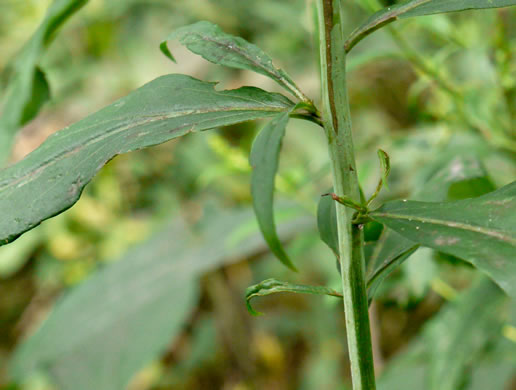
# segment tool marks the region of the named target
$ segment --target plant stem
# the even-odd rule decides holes
[[[360,190],[356,171],[346,84],[344,38],[341,22],[340,0],[317,0],[322,91],[324,109],[323,114],[323,121],[328,143],[335,191],[337,195],[349,197],[357,203],[361,203]],[[352,224],[354,211],[336,202],[336,209],[343,296],[347,335],[353,385],[353,390],[375,390],[374,369],[368,311],[368,302],[365,284],[365,267],[363,251],[363,234],[361,226]]]

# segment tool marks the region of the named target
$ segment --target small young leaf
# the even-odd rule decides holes
[[[253,144],[250,156],[250,163],[253,169],[251,179],[251,192],[253,200],[253,205],[259,225],[265,239],[271,250],[280,261],[288,267],[295,271],[295,267],[285,251],[278,237],[274,220],[273,202],[275,177],[277,172],[282,141],[284,136],[290,113],[286,112],[276,117],[260,131]]]
[[[15,58],[8,65],[5,77],[8,82],[7,94],[3,109],[3,114],[0,118],[0,166],[8,157],[13,139],[18,129],[36,116],[40,108],[50,97],[49,86],[44,74],[38,65],[40,58],[55,36],[55,33],[63,23],[83,6],[89,0],[55,0],[48,10],[44,19],[36,31]]]
[[[175,62],[175,60],[167,46],[167,40],[177,39],[190,50],[196,54],[200,55],[207,60],[213,63],[234,68],[254,71],[269,77],[302,101],[310,101],[300,90],[286,72],[274,66],[270,57],[258,47],[248,42],[242,38],[233,36],[224,32],[216,25],[206,21],[202,21],[191,25],[180,28],[172,33],[161,43],[160,48],[165,55]]]
[[[294,284],[273,279],[267,279],[256,285],[250,286],[246,291],[246,303],[248,311],[253,315],[262,315],[263,313],[258,312],[253,309],[250,302],[252,298],[262,296],[283,292],[300,293],[319,295],[327,295],[342,298],[342,294],[332,289],[322,286],[313,286]]]
[[[294,104],[280,94],[273,94],[254,87],[245,87],[234,90],[216,91],[213,83],[203,82],[187,76],[175,74],[161,77],[149,83],[109,106],[48,138],[41,146],[20,162],[0,171],[0,245],[6,244],[44,220],[60,213],[73,205],[78,199],[84,187],[101,168],[116,155],[158,144],[189,133],[271,116],[290,111]]]
[[[516,181],[504,187],[480,197],[452,202],[434,203],[429,202],[403,201],[389,202],[376,211],[369,213],[370,217],[386,225],[401,235],[416,243],[456,256],[470,262],[493,279],[511,296],[516,297]]]
[[[384,151],[382,149],[378,149],[377,153],[380,163],[381,168],[383,185],[387,188],[387,180],[389,176],[390,172],[390,158],[388,154]]]
[[[396,20],[404,18],[451,12],[473,9],[481,9],[506,7],[516,5],[516,0],[419,0],[410,0],[402,3],[390,6],[373,14],[360,26],[351,33],[345,44],[345,49],[347,53],[359,42],[368,35],[380,28]]]
[[[387,179],[390,173],[390,159],[387,153],[380,148],[377,152],[380,163],[381,171],[381,177],[378,182],[377,186],[374,193],[372,195],[366,202],[367,208],[374,201],[379,194],[381,190],[385,185],[386,189],[388,187],[387,183]]]

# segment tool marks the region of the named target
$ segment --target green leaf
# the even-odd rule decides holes
[[[390,158],[388,154],[384,151],[382,149],[378,149],[377,153],[380,163],[382,175],[382,180],[383,184],[387,187],[387,180],[390,174]]]
[[[408,347],[406,351],[389,361],[378,381],[379,389],[386,390],[437,389],[441,390],[471,389],[462,386],[471,373],[476,374],[483,365],[482,359],[486,353],[486,349],[496,341],[502,341],[501,328],[504,320],[507,297],[496,285],[486,278],[482,278],[461,294],[455,300],[444,305],[440,312],[427,323],[421,333]],[[499,382],[499,378],[487,378],[487,388],[503,388],[503,384],[493,387],[493,383]],[[498,353],[494,360],[495,365],[508,365]],[[506,380],[511,368],[501,378]]]
[[[497,282],[509,295],[516,297],[516,214],[516,181],[498,190],[476,198],[441,203],[408,201],[396,201],[388,203],[368,215],[374,219],[384,224],[409,240],[458,257],[470,262]]]
[[[322,286],[313,286],[294,284],[273,279],[268,279],[249,287],[246,292],[246,304],[249,312],[254,315],[262,315],[263,313],[258,312],[253,309],[250,303],[251,299],[256,297],[269,295],[282,292],[301,293],[317,295],[327,295],[342,298],[342,294],[332,289]]]
[[[377,243],[371,256],[368,260],[367,286],[369,302],[373,299],[379,286],[391,272],[411,256],[419,247],[419,245],[407,239],[393,231],[388,230],[384,230]]]
[[[189,133],[271,116],[290,110],[294,104],[281,95],[269,93],[254,87],[244,87],[236,90],[216,91],[213,83],[206,83],[184,75],[168,75],[156,79],[102,110],[51,136],[45,143],[19,163],[0,171],[0,245],[6,244],[45,220],[71,207],[78,199],[83,188],[108,161],[119,154],[158,144]]]
[[[500,335],[503,321],[505,305],[508,297],[492,281],[486,278],[482,278],[456,300],[447,305],[439,314],[438,321],[431,321],[425,328],[425,341],[426,347],[429,352],[429,369],[428,376],[429,390],[454,390],[459,389],[471,371],[471,364],[477,362],[488,345]]]
[[[396,20],[411,17],[451,12],[475,9],[498,8],[512,6],[516,5],[516,0],[411,0],[402,3],[387,7],[373,14],[360,26],[351,33],[345,43],[346,52],[348,52],[361,40],[376,30]]]
[[[272,79],[302,101],[310,101],[300,90],[288,74],[274,66],[270,57],[258,47],[248,42],[242,38],[233,36],[224,32],[216,25],[206,21],[202,21],[191,25],[182,27],[172,33],[161,43],[160,48],[163,53],[174,62],[175,60],[167,46],[167,41],[177,39],[191,51],[201,56],[212,63],[239,69],[250,70],[268,77]]]
[[[274,200],[275,177],[278,169],[279,157],[282,142],[289,118],[289,113],[287,112],[276,117],[261,130],[253,143],[250,158],[250,163],[253,168],[251,178],[251,192],[253,201],[253,205],[259,225],[265,239],[271,250],[280,261],[292,270],[296,269],[283,247],[277,235],[274,217],[273,198]]]
[[[14,243],[6,246],[0,247],[0,280],[10,278],[23,267],[32,256],[37,248],[45,239],[45,237],[41,229],[36,228],[26,234]]]
[[[55,36],[57,31],[64,23],[71,16],[87,3],[87,0],[55,0],[49,8],[44,19],[36,31],[18,54],[7,67],[6,76],[8,83],[7,93],[3,109],[3,114],[0,118],[0,165],[7,159],[15,134],[20,127],[35,117],[44,103],[50,98],[50,89],[44,73],[38,66],[40,58]]]
[[[205,211],[206,216],[194,230],[177,220],[162,229],[150,239],[132,250],[118,261],[110,263],[63,296],[37,331],[18,347],[10,363],[10,374],[19,381],[35,370],[49,370],[61,390],[103,390],[124,389],[135,373],[160,356],[180,333],[198,302],[199,290],[198,278],[204,273],[251,256],[255,256],[264,251],[265,246],[251,208],[222,211]],[[291,216],[282,227],[280,234],[283,239],[313,228],[311,218],[303,214],[290,212]],[[240,234],[242,229],[246,231],[245,235]]]
[[[339,258],[338,233],[336,215],[336,208],[335,201],[329,196],[321,196],[319,200],[317,214],[317,224],[321,240],[333,251],[337,259]],[[333,192],[332,188],[329,192]]]
[[[472,157],[458,156],[447,163],[438,168],[429,181],[424,184],[421,189],[414,194],[413,199],[420,200],[440,201],[462,199],[473,196],[479,196],[495,189],[488,177],[485,170],[478,160]],[[385,229],[377,243],[372,255],[367,261],[367,284],[369,301],[372,300],[380,284],[394,269],[410,257],[420,245],[404,237],[389,229]]]

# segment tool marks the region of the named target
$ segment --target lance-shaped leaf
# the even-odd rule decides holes
[[[18,347],[10,364],[10,373],[16,380],[21,380],[35,369],[47,370],[53,377],[61,390],[103,390],[124,389],[135,373],[159,357],[180,333],[197,304],[199,292],[198,277],[204,273],[250,256],[255,256],[265,250],[265,244],[258,229],[252,210],[246,209],[216,210],[205,213],[205,218],[192,230],[177,218],[147,241],[134,248],[122,258],[101,269],[62,297],[38,330]],[[283,240],[296,233],[313,229],[312,218],[290,208],[281,210],[289,216],[279,231]]]
[[[498,8],[516,5],[516,0],[411,0],[387,7],[373,14],[360,26],[351,33],[345,44],[345,49],[347,53],[361,40],[376,30],[396,20],[411,17],[451,12],[475,9]]]
[[[479,196],[494,190],[494,186],[489,179],[485,170],[477,159],[463,156],[459,156],[450,161],[437,171],[425,185],[413,195],[413,199],[420,200],[440,201],[461,199],[473,196]],[[398,266],[410,257],[420,245],[404,237],[389,229],[385,229],[379,239],[372,254],[367,260],[367,284],[369,300],[371,301],[375,294],[377,289],[384,279]]]
[[[310,294],[315,295],[325,295],[342,298],[342,294],[332,289],[322,286],[314,286],[295,284],[287,282],[279,281],[275,279],[267,279],[258,284],[249,287],[246,292],[246,303],[248,311],[254,315],[262,315],[263,313],[258,312],[253,309],[250,302],[253,298],[272,294],[285,292]]]
[[[65,21],[87,3],[87,0],[55,0],[48,10],[44,19],[36,31],[20,52],[8,66],[5,77],[9,80],[2,116],[0,118],[0,165],[7,159],[16,131],[23,125],[35,117],[41,107],[50,98],[50,89],[44,73],[38,66],[40,58],[55,36],[56,31],[62,26]]]
[[[106,162],[119,154],[161,143],[188,133],[270,116],[290,110],[294,104],[281,95],[269,93],[255,87],[244,87],[236,90],[216,91],[213,83],[203,82],[185,75],[168,75],[156,79],[102,110],[51,136],[36,150],[19,163],[0,171],[0,245],[8,243],[24,232],[73,205],[79,197],[83,188]]]
[[[253,201],[253,205],[259,225],[265,239],[271,250],[280,261],[291,269],[296,269],[283,247],[277,234],[274,216],[273,202],[274,198],[275,178],[278,168],[281,146],[289,118],[289,113],[283,113],[275,118],[261,130],[253,143],[250,158],[250,163],[253,169],[251,179],[251,192]]]
[[[231,35],[224,32],[216,25],[206,21],[202,21],[191,25],[180,28],[172,33],[161,43],[160,47],[162,51],[166,56],[175,61],[167,46],[167,40],[177,39],[191,51],[201,56],[210,62],[224,66],[253,71],[264,75],[271,78],[302,101],[309,101],[286,72],[274,66],[270,57],[257,46],[248,42],[242,38]]]
[[[372,218],[384,224],[409,240],[458,257],[470,262],[493,279],[511,296],[516,297],[516,181],[498,190],[479,197],[452,202],[435,203],[431,202],[403,201],[389,202],[377,210],[369,214]]]

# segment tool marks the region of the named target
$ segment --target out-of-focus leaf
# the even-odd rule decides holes
[[[409,201],[396,201],[387,203],[379,209],[369,214],[372,218],[382,223],[412,241],[458,257],[470,262],[493,279],[511,296],[516,297],[516,181],[498,190],[476,198],[441,203]]]
[[[39,229],[35,229],[22,237],[15,243],[11,245],[0,247],[0,279],[9,277],[16,273],[28,260],[35,249],[44,239],[42,233]]]
[[[253,298],[282,292],[299,293],[318,295],[327,295],[342,298],[342,294],[332,289],[322,286],[314,286],[295,284],[287,282],[279,281],[275,279],[268,279],[247,288],[246,295],[246,304],[249,312],[254,315],[261,315],[262,313],[255,311],[252,307],[250,302]]]
[[[203,82],[187,76],[177,74],[160,77],[96,113],[51,136],[37,149],[20,162],[0,171],[0,245],[8,243],[45,220],[71,207],[78,199],[84,187],[109,160],[119,154],[158,144],[189,133],[276,115],[292,108],[293,104],[281,94],[273,94],[254,87],[245,87],[234,90],[215,91],[213,83]]]
[[[403,351],[397,356],[391,359],[379,377],[377,381],[378,390],[413,390],[415,389],[426,390],[425,376],[427,372],[428,357],[423,343],[419,340],[409,345],[407,349]]]
[[[183,224],[175,224],[145,244],[131,252],[126,257],[95,274],[62,298],[38,331],[19,347],[11,363],[11,374],[17,381],[36,369],[47,368],[62,389],[105,389],[124,388],[134,373],[161,352],[170,340],[179,332],[186,317],[195,304],[198,291],[195,281],[195,271],[202,259],[192,259],[183,244],[188,238],[188,232]]]
[[[426,295],[432,284],[432,282],[438,275],[438,267],[434,259],[434,250],[425,247],[419,249],[411,255],[411,261],[405,262],[402,266],[403,278],[404,284],[406,284],[410,292],[410,295],[417,300],[422,300]]]
[[[493,186],[480,162],[475,158],[459,156],[453,159],[439,169],[423,187],[413,195],[413,199],[436,201],[452,200],[474,196],[478,196],[493,190]],[[409,258],[418,248],[419,244],[408,239],[389,229],[385,229],[382,234],[371,256],[367,261],[367,283],[369,300],[371,301],[382,281],[399,265]]]
[[[62,390],[102,390],[123,389],[135,373],[161,354],[180,331],[197,302],[198,290],[197,277],[205,272],[264,251],[266,247],[251,209],[208,213],[196,230],[197,234],[191,234],[185,223],[175,222],[145,243],[134,249],[123,258],[99,271],[63,297],[36,333],[23,343],[16,352],[10,366],[12,375],[17,381],[36,369],[48,370]],[[284,239],[313,227],[310,219],[299,213],[290,212],[291,217],[281,226],[280,235]]]
[[[216,25],[206,21],[202,21],[191,25],[182,27],[172,33],[161,43],[160,47],[163,53],[170,59],[175,60],[167,46],[167,40],[177,39],[191,51],[201,56],[212,63],[235,68],[249,70],[262,74],[271,78],[284,88],[303,101],[309,100],[299,89],[291,78],[281,69],[279,69],[274,66],[270,57],[258,47],[248,42],[242,38],[233,36],[224,32]]]
[[[423,330],[422,335],[408,347],[407,351],[392,360],[387,366],[378,381],[378,390],[440,389],[461,389],[463,385],[469,381],[468,375],[482,368],[481,361],[489,345],[501,337],[501,327],[506,316],[505,312],[507,300],[505,294],[492,282],[484,276],[455,300],[445,305],[437,315],[429,321]],[[464,389],[470,389],[467,385]]]
[[[419,0],[411,0],[402,3],[387,7],[373,14],[360,26],[351,33],[345,44],[346,52],[348,52],[361,40],[374,31],[396,20],[411,17],[475,9],[498,8],[512,6],[516,5],[516,0]]]
[[[41,107],[50,98],[50,89],[44,73],[38,66],[40,58],[55,36],[57,31],[67,19],[80,9],[89,0],[55,0],[48,10],[44,19],[36,31],[8,67],[6,77],[9,81],[7,96],[3,108],[3,113],[0,119],[0,165],[7,159],[16,131],[23,125],[35,117]]]
[[[296,269],[283,247],[277,235],[274,217],[273,203],[275,183],[275,178],[278,167],[282,141],[284,136],[289,117],[288,112],[282,114],[275,118],[260,131],[253,144],[250,156],[250,163],[253,169],[251,179],[251,190],[253,201],[253,205],[261,231],[271,250],[280,261],[288,267],[294,270]]]
[[[338,235],[335,201],[329,196],[321,196],[318,204],[317,217],[317,224],[321,240],[331,249],[337,258],[339,258]]]
[[[459,389],[466,379],[465,375],[470,371],[470,364],[476,362],[490,342],[500,336],[502,326],[503,312],[507,297],[492,281],[486,278],[482,278],[474,286],[469,289],[456,300],[447,305],[439,314],[438,321],[432,321],[425,329],[425,344],[430,356],[428,378],[429,390],[454,390]]]

